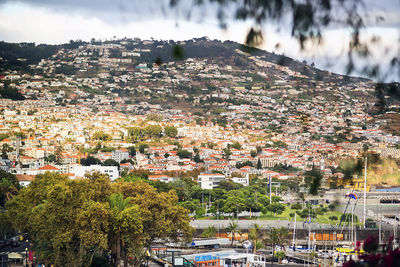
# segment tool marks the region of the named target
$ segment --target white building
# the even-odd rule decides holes
[[[71,172],[74,176],[75,178],[80,177],[84,177],[86,173],[87,174],[90,174],[94,172],[100,172],[101,174],[105,174],[109,176],[110,180],[113,181],[119,177],[119,173],[118,168],[117,166],[110,166],[92,165],[88,166],[74,165],[76,166],[72,166],[72,168]]]
[[[129,158],[129,154],[128,150],[124,149],[119,149],[121,150],[116,150],[112,151],[112,159],[119,163],[123,160]]]
[[[158,181],[156,180],[167,183],[175,181],[174,180],[174,178],[166,175],[149,175],[148,179],[154,181]]]
[[[225,180],[225,175],[217,173],[201,173],[198,177],[198,182],[200,185],[202,189],[211,189],[216,188],[218,187],[220,182],[224,180]]]
[[[242,184],[244,186],[249,186],[249,178],[248,174],[244,177],[233,177],[232,180],[234,183]]]
[[[35,177],[34,175],[18,174],[17,173],[16,177],[19,182],[19,184],[23,187],[24,187],[28,186]]]

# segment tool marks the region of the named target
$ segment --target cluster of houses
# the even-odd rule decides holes
[[[337,167],[337,158],[356,157],[365,145],[384,157],[400,158],[400,137],[382,131],[381,126],[388,122],[378,119],[365,111],[375,104],[371,100],[374,90],[374,82],[365,80],[348,83],[342,75],[331,75],[327,81],[313,78],[317,71],[311,67],[305,66],[304,72],[268,61],[266,56],[250,56],[237,49],[236,54],[247,59],[252,68],[245,70],[235,65],[222,64],[217,58],[190,58],[177,62],[168,62],[161,64],[150,64],[142,59],[156,48],[162,49],[163,45],[152,40],[128,39],[108,43],[86,44],[74,49],[60,48],[56,54],[30,67],[40,74],[33,75],[19,71],[6,71],[0,75],[0,86],[5,84],[20,91],[27,99],[20,101],[0,99],[0,147],[2,154],[0,169],[12,172],[26,178],[48,171],[60,172],[75,178],[83,176],[85,172],[95,170],[109,175],[114,181],[123,170],[143,169],[155,174],[151,179],[169,182],[175,178],[162,174],[168,172],[192,171],[201,168],[205,173],[196,178],[203,188],[213,188],[223,179],[229,178],[246,186],[250,175],[266,177],[272,176],[282,179],[298,176],[302,171],[317,167],[328,177],[332,175],[330,167]],[[174,126],[177,130],[177,136],[167,139],[164,134],[152,139],[133,140],[130,131],[133,127],[143,128],[149,125]],[[81,166],[80,160],[90,155],[103,162],[109,159],[115,160],[120,166]],[[155,100],[165,98],[190,104],[193,110],[181,106],[163,105]],[[107,134],[106,141],[93,138],[98,131]],[[156,114],[161,117],[159,121],[148,120],[148,114]],[[180,149],[189,152],[191,157],[179,157]],[[138,151],[141,143],[148,144],[144,151]],[[290,171],[281,171],[278,166],[286,166]],[[210,42],[206,38],[189,42]],[[136,148],[135,153],[129,153],[132,146]]]

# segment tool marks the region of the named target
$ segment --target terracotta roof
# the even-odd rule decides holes
[[[24,155],[19,158],[24,159],[35,159],[33,158],[28,156],[24,156]]]
[[[44,166],[38,169],[41,170],[59,170],[59,169],[51,165],[48,165]]]
[[[33,175],[21,174],[17,174],[16,177],[19,182],[22,181],[31,181],[36,177]]]

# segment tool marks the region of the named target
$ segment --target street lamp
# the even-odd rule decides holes
[[[28,249],[26,246],[25,251],[25,257],[26,267],[28,267]]]

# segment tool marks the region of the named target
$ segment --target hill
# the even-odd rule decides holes
[[[204,37],[176,42],[171,40],[167,41],[131,39],[116,40],[101,42],[94,40],[90,42],[74,41],[60,45],[36,45],[32,43],[13,44],[0,42],[0,71],[4,77],[13,77],[13,71],[21,71],[20,75],[25,74],[32,75],[29,81],[24,81],[27,89],[32,89],[32,84],[41,83],[45,78],[50,86],[30,92],[32,99],[41,94],[44,88],[55,94],[61,90],[66,97],[58,100],[65,105],[78,102],[73,96],[80,95],[88,100],[97,95],[120,97],[118,101],[110,100],[111,105],[119,111],[127,112],[126,107],[119,107],[118,103],[132,104],[144,102],[160,106],[167,109],[175,108],[187,111],[193,114],[204,114],[208,116],[207,120],[213,120],[223,125],[229,117],[229,106],[248,105],[253,107],[255,120],[267,120],[268,116],[257,114],[256,107],[269,106],[275,114],[277,105],[297,116],[315,116],[314,110],[320,109],[323,114],[335,113],[335,108],[325,110],[326,102],[336,103],[343,114],[336,114],[337,118],[353,115],[355,105],[363,105],[364,110],[373,116],[391,111],[398,111],[398,100],[391,101],[387,106],[386,91],[393,90],[390,86],[380,86],[378,93],[376,83],[368,79],[331,73],[291,58],[229,41],[222,42]],[[14,87],[9,87],[10,94],[1,94],[5,97],[9,95],[18,95]],[[387,126],[386,130],[393,132],[397,130]],[[358,128],[366,123],[356,122]],[[298,109],[299,105],[305,105],[303,110]],[[347,125],[354,120],[348,117]],[[11,81],[6,81],[5,86]],[[370,123],[375,123],[375,118]]]

